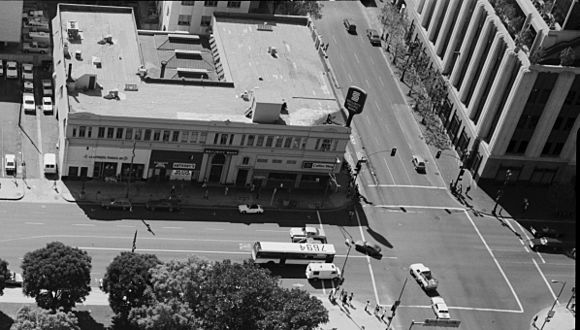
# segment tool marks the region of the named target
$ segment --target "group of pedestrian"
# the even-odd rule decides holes
[[[329,300],[334,303],[336,302],[337,297],[337,293],[343,306],[347,305],[348,306],[352,306],[351,302],[353,298],[354,294],[353,292],[348,293],[348,292],[343,289],[345,288],[341,288],[340,291],[336,288],[333,288],[329,293]]]
[[[373,313],[374,315],[382,321],[384,321],[384,318],[388,316],[387,314],[388,314],[387,310],[385,307],[381,306],[377,303],[375,306]],[[370,313],[369,307],[370,309],[371,304],[369,300],[367,300],[364,308],[365,312]]]

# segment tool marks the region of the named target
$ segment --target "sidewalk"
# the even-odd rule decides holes
[[[19,200],[23,198],[25,194],[25,183],[21,179],[11,178],[0,178],[0,200]]]
[[[553,310],[553,317],[549,321],[544,324],[545,319],[551,307],[547,307],[543,309],[534,316],[531,322],[529,329],[532,330],[536,330],[540,329],[547,330],[575,330],[575,315],[563,305],[556,305]]]
[[[353,330],[357,329],[372,330],[382,330],[386,329],[388,320],[386,316],[382,322],[379,318],[372,314],[375,306],[372,302],[369,307],[369,312],[364,311],[365,303],[357,301],[353,299],[350,306],[343,306],[339,299],[336,300],[336,304],[331,303],[327,295],[313,295],[323,302],[323,306],[329,311],[329,322],[320,326],[320,329],[325,330],[331,330],[335,329],[340,330]],[[391,329],[395,324],[397,320],[392,320]],[[388,310],[387,315],[390,315],[390,310]]]

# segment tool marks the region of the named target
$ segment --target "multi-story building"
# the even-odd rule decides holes
[[[21,38],[23,11],[23,0],[16,0],[14,1],[4,1],[0,2],[0,42],[5,44],[10,43],[20,43]]]
[[[323,186],[339,170],[350,135],[350,128],[346,127],[314,42],[309,18],[303,17],[279,17],[277,22],[273,16],[224,13],[213,16],[213,33],[211,37],[164,31],[137,31],[131,8],[60,4],[53,23],[54,39],[54,67],[55,103],[60,131],[58,156],[61,176],[112,179],[122,179],[127,177],[203,181],[226,184],[266,186],[283,184],[287,187]]]
[[[406,0],[406,13],[411,21],[412,37],[422,42],[425,53],[430,55],[433,64],[444,76],[449,88],[448,103],[440,109],[440,116],[457,150],[467,158],[466,162],[477,178],[504,180],[507,170],[512,171],[511,179],[535,183],[568,182],[574,181],[576,165],[576,134],[580,124],[580,2],[569,0],[543,2],[534,0]]]
[[[248,13],[256,1],[158,1],[158,9],[160,29],[164,31],[183,31],[195,34],[209,34],[211,30],[212,16],[215,11],[223,12],[244,13]]]

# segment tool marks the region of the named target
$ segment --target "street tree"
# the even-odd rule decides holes
[[[0,259],[0,296],[3,295],[3,290],[6,286],[6,282],[11,278],[11,274],[9,270],[8,269],[8,262],[4,261],[5,260]]]
[[[317,298],[312,296],[305,291],[297,288],[290,290],[277,287],[272,297],[271,302],[272,308],[268,311],[263,319],[258,322],[259,328],[264,330],[269,329],[287,330],[300,329],[312,329],[321,324],[328,322],[328,312]]]
[[[109,303],[112,310],[117,314],[118,322],[122,322],[127,319],[129,312],[131,308],[141,306],[147,298],[144,291],[151,286],[151,276],[149,272],[150,269],[161,263],[155,255],[149,254],[141,254],[130,252],[122,252],[111,262],[107,268],[103,282],[103,291],[109,294]]]
[[[321,12],[323,5],[318,1],[291,0],[286,0],[282,1],[268,1],[269,5],[272,9],[272,14],[293,15],[297,15],[304,16],[309,14],[315,19],[320,19],[322,16]]]
[[[38,329],[47,330],[80,330],[77,317],[71,312],[64,312],[61,308],[54,313],[47,310],[30,307],[25,305],[17,313],[16,319],[10,328],[12,330],[34,330]]]
[[[91,258],[85,251],[65,245],[60,242],[51,242],[45,247],[25,254],[21,267],[23,271],[23,293],[35,299],[39,307],[56,311],[59,307],[63,307],[65,311],[69,311],[77,303],[83,302],[90,291]]]

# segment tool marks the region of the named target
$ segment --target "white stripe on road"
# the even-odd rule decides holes
[[[350,73],[347,73],[349,80],[350,84],[351,83],[353,82],[352,75],[351,77]]]
[[[355,58],[356,62],[360,64],[360,61],[356,53],[353,53]]]
[[[262,232],[282,232],[286,233],[289,231],[287,230],[276,230],[262,229],[258,229],[255,231]]]
[[[379,80],[383,87],[385,87],[385,84],[381,76],[379,76]]]
[[[518,305],[520,311],[523,312],[523,308],[521,303],[514,289],[502,268],[495,256],[482,235],[469,214],[468,210],[464,210],[464,212],[470,222],[475,230],[480,239],[483,243],[493,260],[507,284],[513,295]]]
[[[539,266],[535,260],[535,259],[532,258],[532,260],[536,268],[540,274],[542,278],[546,284],[554,300],[559,304],[559,303],[555,294],[550,284],[547,280],[545,276]]]
[[[380,111],[380,109],[381,111],[380,106],[376,100],[374,101],[377,109],[378,110]]]
[[[25,224],[36,225],[44,225],[44,223],[36,222],[25,222]]]
[[[90,226],[91,226],[91,227],[96,225],[93,224],[71,224],[74,226],[88,226],[86,227]]]
[[[83,235],[85,236],[73,235],[43,235],[39,236],[31,236],[0,240],[0,242],[5,242],[27,240],[40,239],[77,238],[100,239],[117,239],[122,240],[133,239],[133,235],[129,236],[91,236]],[[238,240],[209,239],[183,238],[160,238],[162,237],[150,238],[144,237],[140,240],[146,239],[151,240],[166,240],[177,241],[200,242],[220,242],[237,243],[241,242]],[[254,242],[250,242],[249,244]]]
[[[366,186],[369,187],[379,188],[377,187],[384,188],[413,188],[430,189],[434,189],[447,190],[447,187],[435,186],[414,185],[406,185],[386,184],[370,184]]]
[[[518,237],[518,238],[520,242],[524,248],[524,249],[528,254],[530,251],[527,247],[527,245],[521,237],[522,236]],[[525,231],[519,222],[512,220],[507,219],[509,220],[507,221],[514,221],[526,238],[527,238],[527,233],[526,235]]]
[[[226,229],[218,228],[206,228],[206,230],[221,231],[222,231]]]
[[[383,158],[385,162],[386,167],[392,180],[392,182],[396,184],[396,182],[392,173],[388,165],[387,159],[386,156],[383,156]]]
[[[502,309],[488,308],[471,307],[453,306],[448,306],[448,309],[462,310],[481,311],[501,312],[508,313],[523,313],[523,310]],[[400,305],[399,307],[412,308],[416,308],[429,309],[432,307],[428,305]],[[385,305],[386,307],[390,307],[392,305]]]
[[[408,209],[406,208],[415,209],[431,209],[441,210],[462,211],[466,211],[465,208],[450,207],[440,206],[431,206],[411,205],[365,205],[362,207],[367,207],[388,208],[403,208]]]
[[[131,225],[117,225],[117,227],[124,228],[134,228],[137,226]]]
[[[365,78],[365,81],[366,85],[365,85],[367,88],[370,87],[371,84],[369,83],[368,79]]]
[[[167,229],[183,229],[183,227],[178,227],[164,226],[166,227],[162,227],[160,228]]]
[[[368,266],[374,293],[375,295],[375,301],[378,305],[380,303],[376,284],[373,271],[372,266],[370,262],[370,258],[366,255],[367,264]],[[355,208],[355,214],[356,216],[360,234],[363,241],[365,241],[364,232],[363,232],[358,211],[357,212]]]
[[[249,255],[251,254],[247,251],[242,252],[238,251],[219,251],[197,250],[184,250],[178,249],[180,250],[168,249],[148,249],[138,248],[135,250],[150,252],[159,252],[182,253],[195,253],[218,254],[239,254],[237,255],[245,254]],[[98,247],[78,247],[76,248],[87,250],[113,251],[127,251],[131,249],[127,248],[120,248]]]

